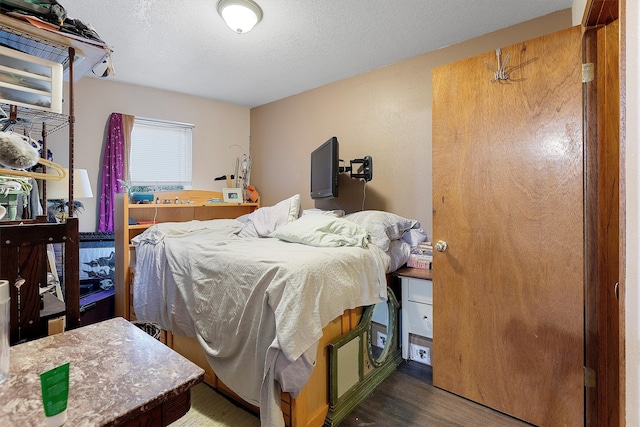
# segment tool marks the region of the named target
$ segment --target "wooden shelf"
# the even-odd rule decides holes
[[[160,204],[152,203],[142,203],[140,204],[129,204],[129,209],[143,209],[156,208],[161,209],[182,208],[209,207],[236,207],[240,206],[245,207],[257,207],[260,205],[257,203],[203,203],[199,204],[191,203],[177,203],[179,204],[171,203],[158,203]]]
[[[157,224],[155,223],[153,224],[134,224],[129,226],[129,229],[132,230],[142,229],[142,230],[152,227],[150,226]]]
[[[410,277],[419,279],[432,280],[433,270],[429,269],[424,269],[404,266],[392,273],[397,276],[406,277]]]

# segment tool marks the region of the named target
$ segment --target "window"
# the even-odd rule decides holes
[[[190,189],[192,185],[192,137],[194,125],[189,124],[138,118],[136,117],[131,137],[131,149],[129,163],[130,185],[138,187],[148,187],[154,190],[181,189]]]

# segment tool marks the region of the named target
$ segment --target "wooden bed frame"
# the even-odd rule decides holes
[[[292,427],[315,427],[322,426],[329,410],[330,378],[329,367],[330,343],[357,327],[361,320],[364,308],[360,307],[343,312],[342,316],[335,319],[323,329],[323,335],[318,347],[317,362],[308,382],[297,398],[291,397],[289,393],[283,392],[281,398],[281,406],[284,416],[286,425]],[[166,344],[205,370],[205,377],[204,382],[233,399],[257,414],[259,413],[259,408],[244,401],[221,381],[217,377],[207,360],[203,351],[196,339],[179,335],[174,335],[170,332],[162,331],[166,336]]]
[[[395,296],[400,290],[398,277],[387,275],[389,294],[389,324],[387,349],[379,361],[374,359],[371,350],[372,336],[371,321],[374,307],[359,307],[347,310],[323,328],[323,335],[319,344],[315,367],[306,385],[296,399],[284,391],[281,395],[281,407],[287,427],[307,427],[334,426],[338,424],[387,377],[391,374],[402,361],[399,323],[400,319],[399,303]],[[196,339],[180,335],[175,335],[168,331],[162,331],[163,341],[170,347],[204,369],[205,373],[204,382],[258,414],[259,408],[246,402],[219,380],[207,360],[204,352]],[[358,367],[357,378],[344,391],[339,391],[340,377],[347,371],[348,376],[354,377],[353,368],[354,363]],[[350,344],[354,343],[357,350],[348,352],[339,357],[337,353]],[[354,362],[347,362],[346,367],[340,367],[338,362],[346,357]]]

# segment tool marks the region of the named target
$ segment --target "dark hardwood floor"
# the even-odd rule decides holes
[[[399,426],[458,426],[463,427],[480,426],[484,427],[517,426],[531,426],[529,424],[490,409],[433,386],[431,367],[412,361],[404,361],[394,373],[388,378],[340,424],[340,427]]]

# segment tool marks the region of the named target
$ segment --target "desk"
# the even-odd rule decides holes
[[[204,370],[151,337],[129,322],[120,317],[25,343],[11,347],[10,378],[0,386],[0,426],[40,426],[46,423],[41,398],[39,374],[70,361],[70,383],[67,426],[165,426],[184,415],[190,407],[190,388],[204,379]]]

